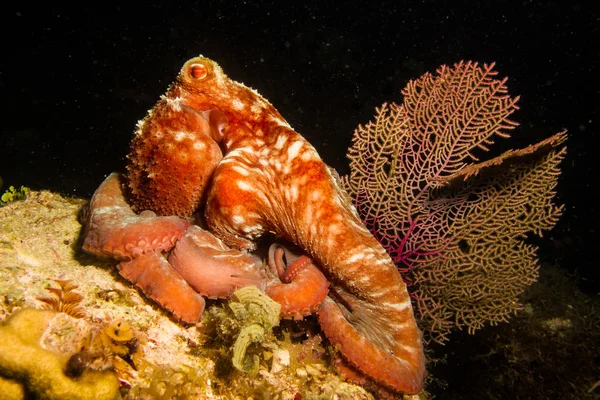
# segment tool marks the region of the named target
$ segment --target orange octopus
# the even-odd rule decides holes
[[[94,254],[120,260],[119,269],[122,276],[139,286],[144,293],[185,322],[199,322],[204,308],[204,297],[225,298],[241,286],[256,285],[281,304],[283,317],[297,319],[316,312],[323,331],[331,343],[339,349],[339,366],[352,380],[374,384],[392,392],[417,393],[421,391],[426,373],[421,334],[415,322],[406,286],[390,257],[362,223],[348,197],[338,184],[335,173],[323,162],[312,145],[291,128],[275,108],[255,91],[227,77],[215,62],[201,56],[186,62],[176,80],[157,104],[138,125],[131,147],[126,177],[111,174],[93,195],[87,215],[83,249]],[[298,247],[305,255],[294,255],[281,246],[271,247],[266,269],[253,253],[264,233],[273,233]]]

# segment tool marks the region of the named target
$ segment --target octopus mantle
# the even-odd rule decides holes
[[[425,371],[421,334],[416,325],[406,286],[389,256],[360,220],[346,193],[340,188],[334,174],[321,159],[312,145],[292,129],[272,105],[255,91],[228,78],[216,63],[203,56],[186,61],[177,79],[137,128],[132,142],[126,178],[122,183],[118,175],[111,175],[93,196],[86,226],[84,249],[95,254],[120,259],[120,273],[184,321],[191,322],[200,319],[204,303],[201,296],[226,297],[237,287],[254,284],[288,307],[282,311],[284,317],[298,318],[316,311],[323,331],[342,357],[342,369],[356,380],[362,377],[392,391],[417,394],[422,388]],[[257,240],[269,231],[294,244],[309,256],[285,264],[288,259],[281,250],[273,249],[267,269],[248,252],[255,250]],[[198,212],[208,231],[198,228],[188,217]]]

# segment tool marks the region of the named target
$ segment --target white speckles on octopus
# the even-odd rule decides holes
[[[174,111],[179,112],[182,110],[181,107],[181,98],[179,97],[173,98],[175,99],[166,98],[167,104],[170,108],[171,107]],[[164,96],[160,98],[164,98]]]
[[[238,165],[235,165],[231,167],[231,169],[240,175],[246,177],[250,175],[250,173],[246,168],[242,168],[242,167]]]
[[[258,151],[258,153],[259,157],[264,158],[273,158],[271,153],[271,149],[268,147],[263,147],[262,149]],[[255,142],[256,144],[256,141]]]
[[[300,158],[301,158],[302,161],[307,162],[313,160],[317,160],[319,159],[315,152],[313,151],[306,151],[302,153]]]
[[[281,172],[286,175],[289,175],[291,171],[292,166],[291,163],[286,163],[282,169],[282,171]]]
[[[200,141],[196,141],[195,143],[194,141],[193,148],[196,150],[204,150],[206,146],[205,143],[204,143]]]
[[[292,129],[290,125],[284,120],[278,117],[275,117],[271,116],[270,118],[271,122],[273,122],[278,125],[287,128]]]
[[[279,150],[282,150],[284,146],[288,139],[288,137],[284,135],[279,135],[275,144],[274,147]]]
[[[393,286],[389,286],[391,287],[382,288],[378,291],[373,291],[375,292],[370,293],[370,297],[377,298],[385,297],[389,296],[390,291],[391,292],[396,292],[397,288]]]
[[[293,143],[288,147],[287,154],[288,158],[291,160],[297,157],[300,151],[304,144],[302,141],[297,141]]]
[[[322,199],[323,197],[323,192],[320,190],[313,190],[310,195],[309,200],[313,202],[316,202]]]
[[[407,345],[403,344],[396,345],[399,347],[405,352],[413,354],[418,351],[418,349],[412,346]],[[400,357],[396,357],[399,358],[400,360]]]
[[[346,261],[349,263],[354,263],[364,258],[364,254],[362,251],[358,251],[360,252],[357,252],[348,257]]]
[[[246,221],[245,219],[242,215],[238,214],[231,216],[231,219],[232,221],[235,225],[239,226],[243,225]]]
[[[385,259],[382,258],[382,259],[375,260],[373,263],[375,265],[387,264],[386,265],[390,262],[389,261],[387,258]]]
[[[342,222],[345,220],[344,216],[340,213],[335,213],[337,214],[333,214],[331,217],[332,220],[338,222]]]
[[[236,182],[236,186],[240,189],[246,191],[253,191],[255,190],[254,187],[247,182],[243,180],[239,180]]]
[[[394,309],[400,312],[402,312],[412,307],[410,301],[405,301],[407,302],[396,303],[382,302],[381,305],[386,307]]]
[[[412,364],[409,361],[402,358],[396,356],[395,358],[400,362],[406,366],[408,367],[406,368],[412,368]]]
[[[151,136],[152,136],[154,140],[158,140],[162,139],[164,135],[162,130],[156,130],[156,132],[152,133]]]
[[[276,158],[274,159],[272,159],[270,163],[276,172],[283,173],[284,171],[284,167],[280,160],[281,159]],[[269,163],[270,162],[267,162],[267,166]]]
[[[334,224],[330,224],[328,228],[328,233],[331,235],[339,235],[341,232],[342,234],[342,228],[341,224],[337,223],[332,223]]]
[[[194,139],[194,136],[186,132],[179,131],[181,132],[176,132],[173,137],[175,141],[179,141],[178,142],[182,141],[187,138],[190,139]]]
[[[214,75],[215,85],[218,87],[223,87],[227,83],[223,75],[222,71],[213,71],[215,72]]]
[[[259,224],[255,225],[247,225],[242,227],[242,231],[247,234],[260,233],[262,233],[264,229],[265,228],[261,225],[257,225]]]
[[[298,199],[299,191],[298,186],[294,185],[291,185],[290,187],[286,189],[286,197],[288,201],[295,201]]]
[[[306,221],[310,221],[313,219],[314,215],[314,203],[311,201],[307,201],[305,205],[305,209],[303,210],[304,214],[304,218]]]
[[[254,115],[255,117],[259,117],[263,112],[264,111],[264,107],[255,103],[251,107],[251,112],[255,114]]]
[[[244,103],[239,100],[237,98],[232,101],[232,106],[234,109],[239,111],[244,109],[245,107]]]

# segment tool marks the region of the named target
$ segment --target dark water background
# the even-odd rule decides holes
[[[577,278],[577,289],[597,296],[600,278],[596,251],[598,247],[598,188],[599,72],[600,15],[584,2],[476,1],[367,2],[313,1],[298,2],[206,1],[202,2],[162,2],[170,5],[73,7],[33,6],[4,7],[0,15],[0,116],[0,173],[5,185],[24,185],[88,198],[107,173],[122,169],[134,125],[165,91],[186,59],[202,54],[218,61],[229,76],[254,88],[273,103],[293,127],[313,143],[324,159],[343,174],[347,172],[346,150],[355,127],[373,117],[375,107],[387,101],[401,101],[400,92],[406,82],[445,63],[450,65],[462,59],[488,63],[494,61],[501,76],[508,76],[509,93],[521,96],[520,109],[512,118],[521,123],[509,147],[520,147],[537,141],[565,128],[569,130],[568,151],[558,189],[558,202],[566,204],[565,214],[554,230],[544,235],[539,258]],[[460,365],[461,349],[447,345],[449,362]],[[459,381],[448,372],[449,388],[461,386]],[[470,339],[458,338],[455,343],[464,346]]]

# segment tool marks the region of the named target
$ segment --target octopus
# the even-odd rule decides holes
[[[315,313],[324,335],[338,350],[338,365],[350,380],[375,386],[387,391],[413,394],[421,391],[426,373],[422,337],[415,320],[407,287],[389,255],[361,221],[349,197],[341,187],[335,171],[328,167],[311,144],[291,127],[275,108],[257,92],[229,78],[216,62],[204,57],[196,57],[185,63],[176,80],[137,126],[128,157],[127,174],[110,174],[92,197],[87,214],[84,232],[84,250],[99,256],[117,259],[120,274],[183,322],[194,323],[201,319],[205,304],[204,298],[227,298],[238,288],[254,284],[282,305],[282,317],[298,319]],[[270,234],[278,241],[269,249],[266,266],[256,254],[260,240]]]

